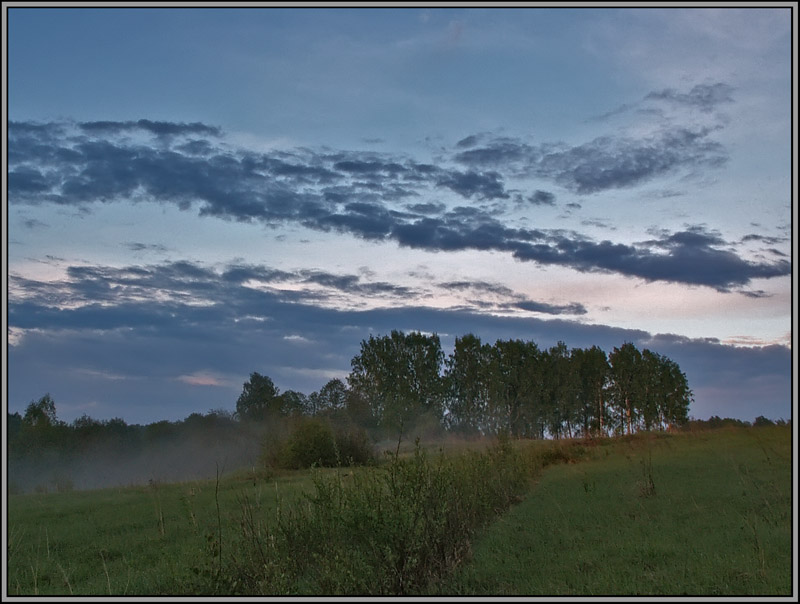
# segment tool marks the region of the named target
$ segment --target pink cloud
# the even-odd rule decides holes
[[[192,374],[180,376],[176,379],[187,384],[195,386],[211,386],[218,387],[228,385],[225,381],[209,373],[203,372],[196,372]]]

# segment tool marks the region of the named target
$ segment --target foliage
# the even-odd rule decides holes
[[[304,418],[298,420],[294,425],[283,448],[282,465],[287,468],[309,468],[315,465],[332,467],[337,465],[337,455],[333,431],[327,423],[317,418]]]
[[[307,469],[314,466],[327,467],[361,465],[369,462],[372,458],[372,447],[365,429],[352,425],[342,425],[335,427],[327,420],[322,417],[299,416],[287,423],[285,432],[268,431],[263,447],[262,462],[269,467],[291,469]]]
[[[244,383],[242,392],[236,403],[236,412],[239,419],[250,421],[262,421],[272,416],[281,415],[282,400],[278,398],[279,390],[268,376],[264,376],[257,372],[252,372],[248,381]]]
[[[352,370],[348,378],[350,388],[366,401],[377,426],[394,435],[406,424],[423,413],[433,412],[441,416],[443,385],[440,375],[444,357],[438,335],[429,336],[416,332],[408,334],[394,330],[391,335],[378,338],[370,336],[368,340],[362,341],[360,354],[351,360]]]
[[[212,592],[242,594],[295,594],[405,595],[424,592],[430,585],[452,569],[469,551],[469,541],[475,529],[516,500],[525,487],[527,474],[519,456],[507,442],[502,442],[485,454],[473,454],[450,459],[441,454],[435,461],[429,458],[417,441],[413,455],[406,460],[394,453],[386,467],[371,468],[345,475],[338,471],[332,475],[314,474],[314,492],[302,506],[296,506],[281,514],[276,527],[258,523],[248,505],[243,508],[242,534],[232,554],[219,574],[209,573]]]

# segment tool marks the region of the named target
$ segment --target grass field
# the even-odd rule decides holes
[[[43,595],[137,595],[179,592],[196,581],[196,569],[205,566],[221,531],[223,554],[226,536],[238,531],[236,516],[232,512],[239,509],[242,498],[247,497],[265,517],[275,516],[278,500],[289,506],[300,494],[312,488],[309,474],[291,474],[269,480],[244,472],[218,481],[191,482],[65,493],[14,495],[9,497],[8,522],[8,593]]]
[[[441,593],[544,596],[585,595],[792,595],[792,518],[791,433],[788,427],[726,430],[641,438],[593,447],[586,462],[549,467],[527,498],[486,530],[474,545],[473,558],[441,587]]]
[[[679,434],[639,435],[635,438],[572,443],[516,442],[533,483],[526,495],[496,520],[470,534],[470,553],[453,571],[424,588],[426,593],[448,595],[792,595],[792,448],[790,427],[767,427]],[[243,509],[269,527],[284,512],[309,501],[300,494],[313,493],[321,478],[339,476],[333,471],[297,472],[271,477],[244,472],[215,481],[169,484],[68,493],[13,495],[8,497],[8,595],[137,595],[206,593],[208,575],[242,545]],[[320,595],[318,582],[308,580],[308,569],[304,580],[287,591]],[[427,470],[414,478],[424,488],[437,475]],[[355,472],[368,478],[376,468],[363,468]],[[395,498],[416,507],[420,499]],[[369,578],[361,577],[352,585],[368,585]],[[419,508],[417,518],[425,518],[426,508]]]

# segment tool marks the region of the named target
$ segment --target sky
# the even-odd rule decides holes
[[[278,388],[311,394],[333,378],[345,378],[363,340],[396,330],[437,333],[448,355],[456,338],[472,332],[490,344],[499,339],[532,340],[545,349],[563,340],[569,348],[598,345],[608,353],[628,341],[679,362],[694,393],[690,416],[789,419],[793,414],[792,354],[796,187],[792,167],[792,9],[784,7],[552,8],[332,8],[27,8],[4,5],[7,30],[7,177],[6,202],[7,406],[14,413],[49,392],[65,422],[84,415],[143,424],[234,407],[252,371],[271,377]]]

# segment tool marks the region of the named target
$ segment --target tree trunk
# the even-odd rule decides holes
[[[631,414],[630,399],[626,396],[625,400],[626,408],[627,425],[628,429],[628,434],[632,434]]]

